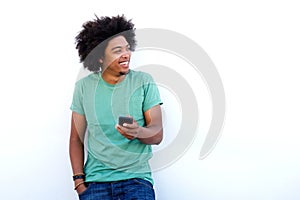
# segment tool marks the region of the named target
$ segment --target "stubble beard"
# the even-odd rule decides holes
[[[128,74],[130,70],[126,71],[128,72],[119,72],[120,77],[121,76],[126,75]]]

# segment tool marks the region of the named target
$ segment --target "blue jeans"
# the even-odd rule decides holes
[[[82,200],[155,200],[155,195],[154,190],[152,184],[148,181],[138,178],[134,178],[136,179],[131,179],[122,181],[98,183],[87,183],[87,189],[83,193],[79,194],[79,199]]]

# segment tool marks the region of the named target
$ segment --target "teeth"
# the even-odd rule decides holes
[[[121,62],[120,65],[128,65],[128,61],[124,61],[126,62]]]

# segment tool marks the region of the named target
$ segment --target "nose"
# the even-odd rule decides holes
[[[126,53],[122,55],[122,58],[127,59],[129,58],[129,54],[127,53]]]

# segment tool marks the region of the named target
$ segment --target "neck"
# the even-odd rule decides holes
[[[116,84],[122,81],[123,81],[123,80],[125,77],[125,75],[121,74],[115,75],[103,72],[101,76],[102,76],[103,80],[110,84]]]

